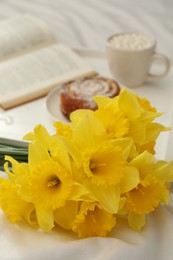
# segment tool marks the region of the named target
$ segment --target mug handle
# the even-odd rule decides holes
[[[157,75],[158,74],[153,75],[155,74],[148,73],[147,79],[151,80],[160,79],[164,77],[168,72],[170,68],[170,62],[169,60],[165,55],[157,53],[154,53],[152,57],[151,64],[155,62],[156,61],[160,61],[164,66],[164,71],[161,73]]]

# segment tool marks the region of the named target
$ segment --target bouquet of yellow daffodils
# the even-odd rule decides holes
[[[173,180],[173,162],[157,161],[154,155],[156,140],[160,133],[170,129],[162,125],[152,121],[160,115],[150,104],[148,100],[139,97],[128,90],[122,89],[119,96],[111,98],[101,96],[93,97],[99,107],[96,111],[84,110],[77,110],[70,115],[70,123],[54,122],[55,132],[53,136],[41,125],[37,125],[33,132],[27,134],[23,139],[30,140],[28,150],[28,161],[22,162],[9,155],[5,156],[4,168],[8,178],[0,180],[0,205],[9,220],[13,223],[19,222],[24,219],[32,226],[49,232],[57,225],[65,229],[69,229],[77,233],[79,237],[105,236],[109,235],[112,229],[116,228],[116,224],[120,218],[126,219],[130,227],[139,232],[146,222],[146,215],[152,212],[162,203],[168,203],[170,194],[170,184]]]

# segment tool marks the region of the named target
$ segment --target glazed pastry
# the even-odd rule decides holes
[[[100,95],[104,96],[111,97],[111,98],[119,94],[120,90],[120,88],[117,82],[111,79],[110,79],[103,77],[96,76],[94,77],[81,78],[67,83],[63,85],[60,91],[60,107],[61,111],[65,116],[69,118],[70,113],[78,109],[88,109],[95,110],[97,109],[97,105],[93,99],[93,96],[97,96]]]

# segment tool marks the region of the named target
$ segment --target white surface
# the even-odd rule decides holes
[[[137,31],[147,33],[154,36],[158,40],[157,51],[168,55],[171,60],[173,60],[173,0],[143,0],[139,1],[135,0],[49,0],[5,0],[0,2],[0,19],[4,19],[25,12],[29,12],[38,16],[46,21],[51,26],[55,33],[58,41],[69,45],[75,48],[84,48],[104,51],[107,37],[114,33],[125,31]],[[46,234],[21,225],[11,225],[4,217],[2,213],[0,215],[0,259],[5,260],[34,260],[61,259],[88,260],[92,259],[107,260],[155,260],[171,260],[173,257],[173,209],[171,205],[168,207],[162,207],[149,216],[147,225],[141,233],[136,233],[125,227],[124,228],[119,226],[113,230],[112,237],[108,238],[92,238],[79,240],[73,235],[60,230]],[[43,123],[53,134],[52,119],[46,109],[45,98],[43,98],[8,111],[0,111],[0,136],[11,137],[21,139],[26,132],[31,131],[37,123]],[[159,121],[167,125],[171,124],[173,115],[172,109],[173,91],[173,67],[166,78],[160,81],[151,83],[147,83],[140,87],[132,89],[137,93],[150,99],[152,104],[157,107],[159,111],[164,111],[165,115],[160,117]],[[159,137],[157,158],[164,158],[166,153],[167,143],[170,143],[167,137],[173,138],[172,131],[170,134],[164,133]],[[98,71],[106,76],[110,75],[108,70],[106,61],[102,59],[97,59],[87,58],[87,61],[91,63]],[[173,157],[169,148],[169,160]]]
[[[173,215],[173,208],[170,206],[161,208],[149,216],[148,223],[141,233],[137,233],[129,229],[127,226],[119,224],[112,232],[112,237],[106,238],[89,238],[80,240],[72,233],[64,231],[61,229],[46,234],[40,231],[36,231],[29,227],[24,225],[13,225],[8,222],[0,212],[0,259],[5,260],[75,260],[152,260],[172,260],[172,255],[173,251],[172,246],[172,235],[173,227],[172,223]]]

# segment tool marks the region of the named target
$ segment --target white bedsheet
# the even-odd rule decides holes
[[[107,37],[112,34],[123,31],[136,31],[145,32],[155,36],[158,42],[157,51],[164,53],[173,61],[173,0],[67,0],[0,0],[0,19],[3,19],[27,12],[34,14],[45,20],[53,29],[59,42],[65,43],[74,48],[83,48],[104,51]],[[5,219],[4,214],[0,211],[0,260],[54,260],[60,259],[64,260],[68,259],[75,260],[139,260],[169,260],[173,259],[173,203],[168,206],[162,207],[148,217],[148,223],[141,233],[136,233],[124,226],[119,226],[113,230],[112,237],[108,238],[91,238],[79,240],[73,234],[60,230],[57,232],[46,233],[35,231],[27,226],[21,225],[12,225]],[[20,116],[24,116],[27,105],[22,107],[21,112],[16,120],[20,121]],[[173,96],[173,91],[168,93],[170,101]],[[38,122],[41,117],[41,112],[38,111]],[[173,88],[173,74],[172,76],[172,90]],[[143,88],[149,91],[149,88]]]
[[[13,0],[4,0],[0,2],[0,19],[4,19],[21,13],[28,12],[34,14],[48,22],[54,31],[57,37],[57,40],[76,48],[87,48],[104,50],[107,37],[112,34],[123,31],[139,31],[148,33],[156,37],[158,41],[158,50],[168,55],[173,58],[173,50],[172,46],[173,42],[173,0],[91,0]]]

